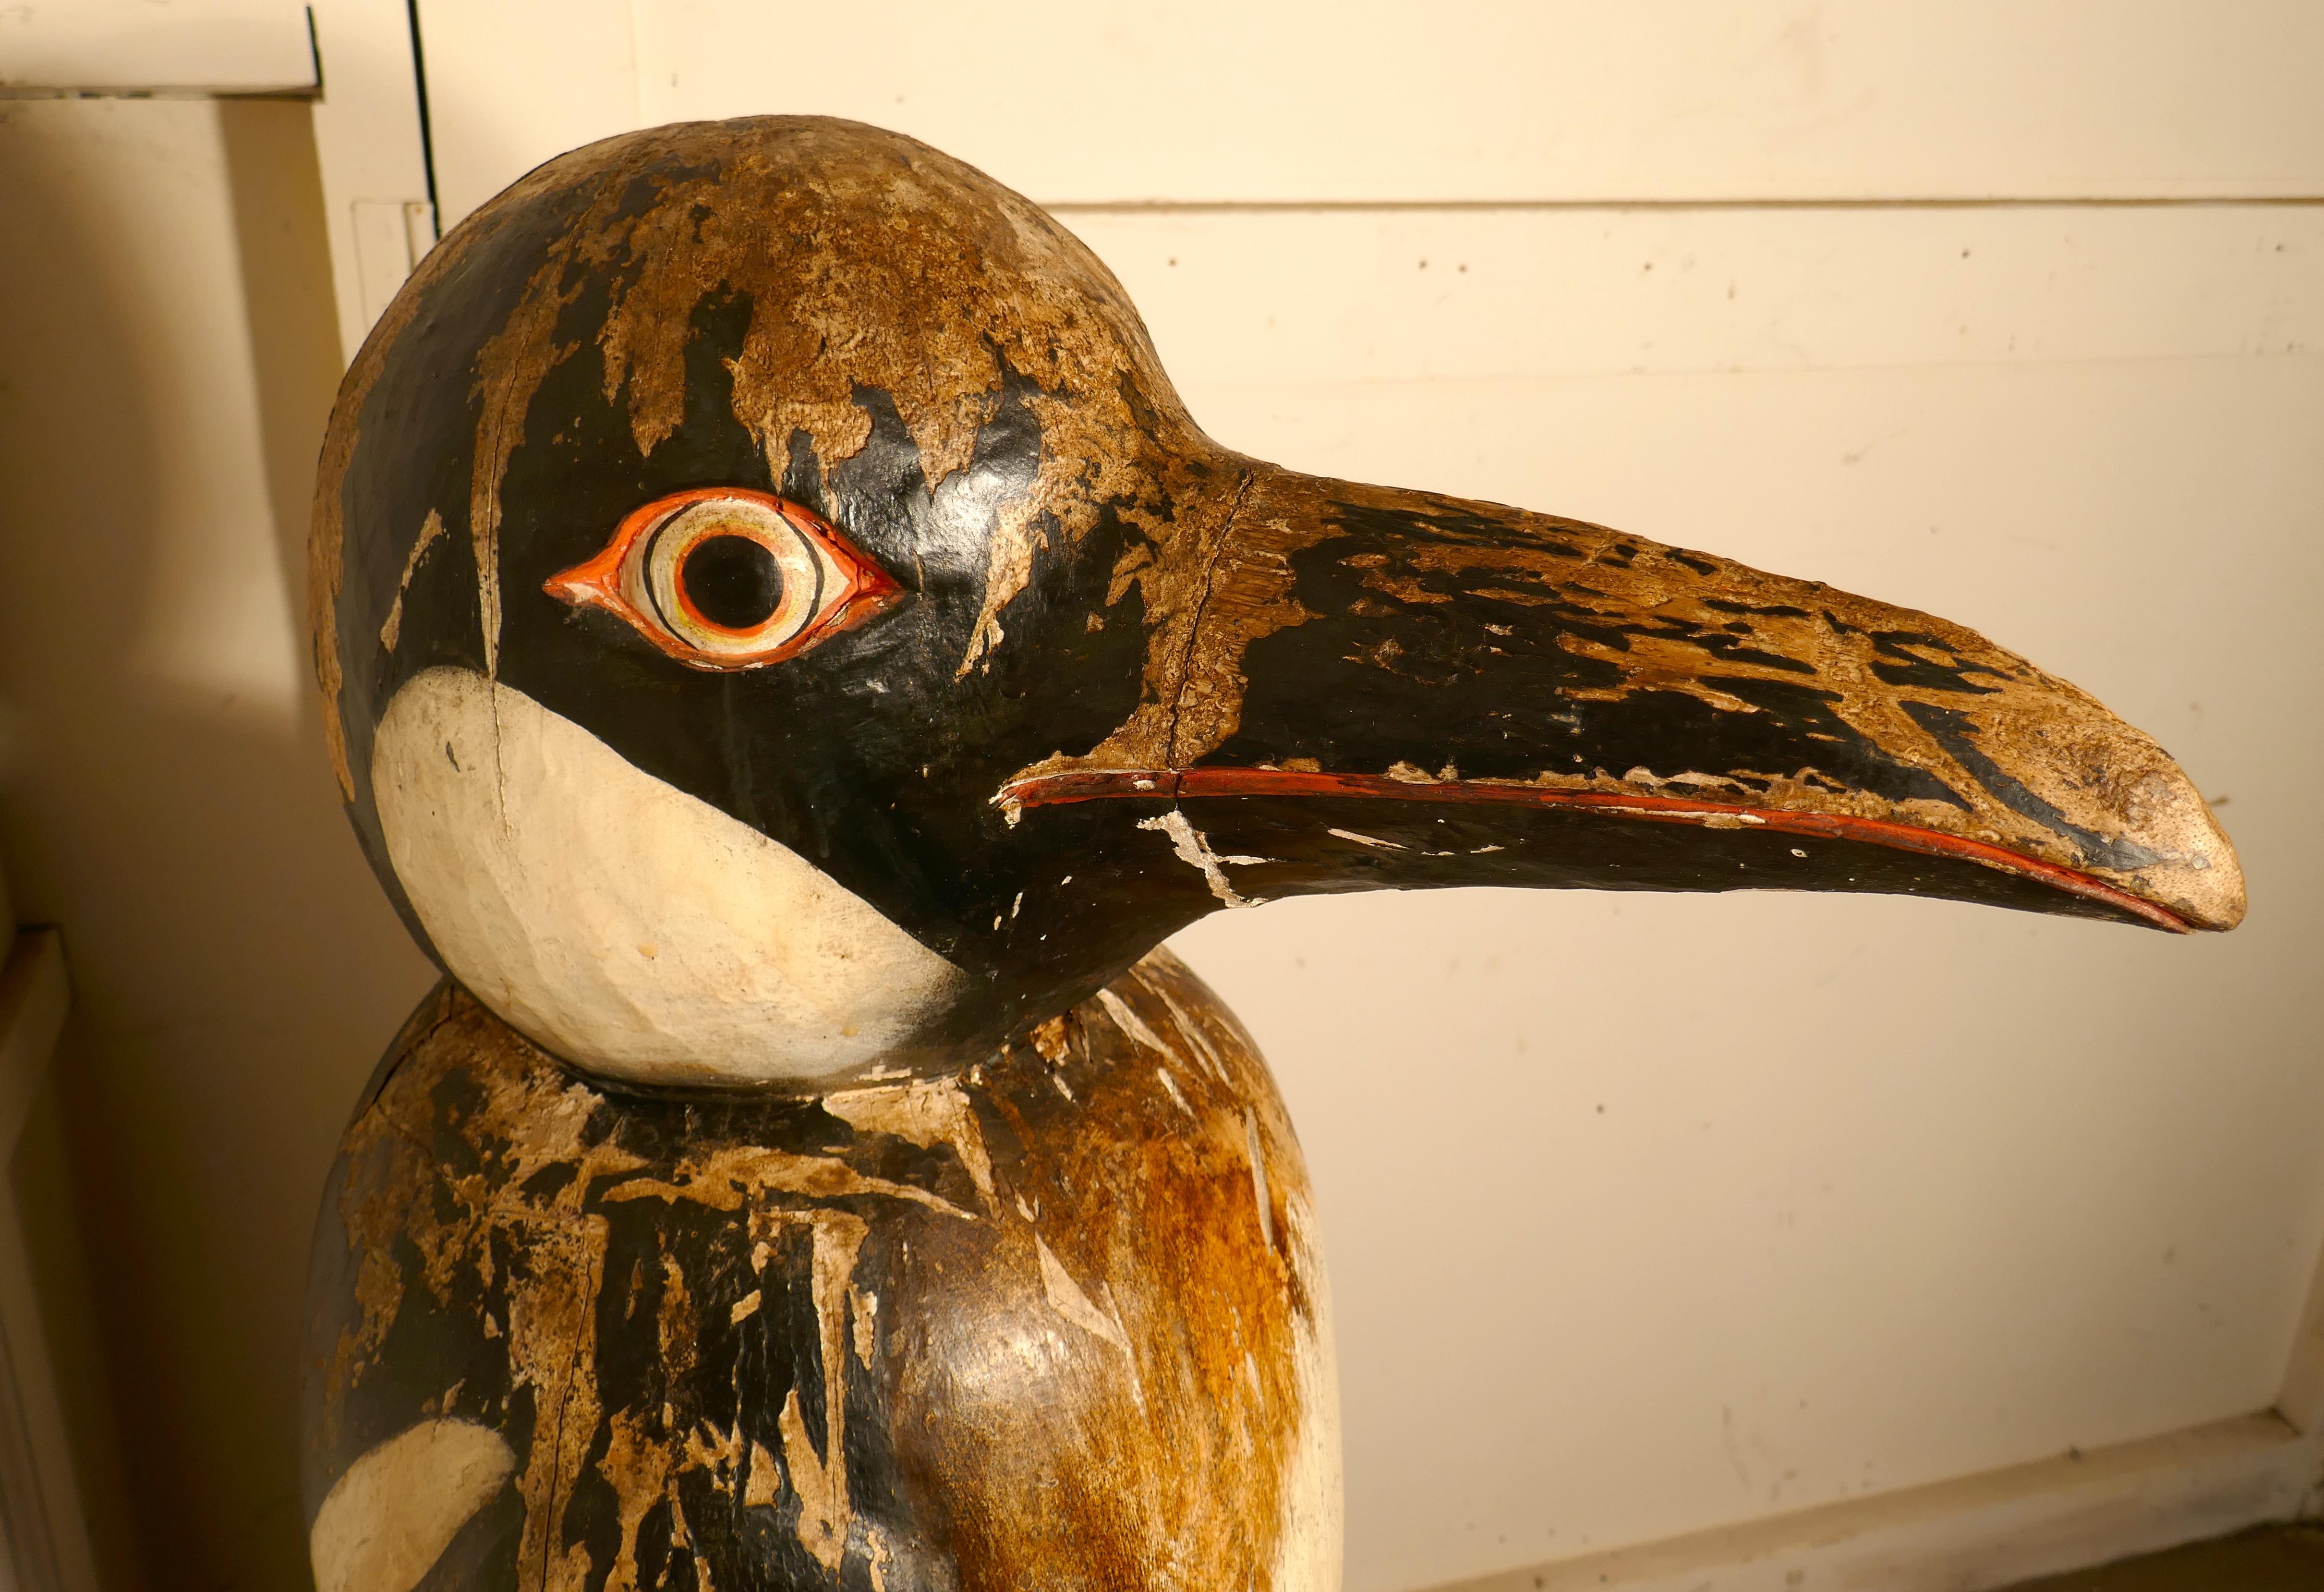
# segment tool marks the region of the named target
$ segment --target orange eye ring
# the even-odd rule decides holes
[[[543,582],[546,593],[575,606],[595,606],[620,616],[667,655],[692,668],[733,672],[782,662],[900,603],[903,588],[825,520],[798,504],[764,493],[737,487],[710,487],[672,493],[625,515],[600,552]],[[730,541],[743,548],[742,602],[767,611],[742,624],[707,611],[688,574],[706,544]],[[713,562],[734,568],[730,549]]]

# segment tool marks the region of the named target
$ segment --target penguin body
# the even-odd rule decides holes
[[[887,1591],[1089,1586],[1330,1587],[1338,1578],[1338,1434],[1327,1300],[1305,1170],[1271,1081],[1240,1027],[1173,957],[1157,951],[1095,996],[959,1075],[859,1086],[828,1094],[641,1095],[578,1076],[450,985],[430,995],[392,1048],[335,1166],[309,1298],[309,1467],[328,1482],[316,1504],[315,1571],[326,1591],[370,1587],[363,1555],[400,1532],[425,1539],[429,1587],[884,1587]]]

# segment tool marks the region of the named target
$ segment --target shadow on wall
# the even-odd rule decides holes
[[[379,893],[337,810],[306,664],[303,545],[313,463],[339,370],[320,198],[306,106],[266,102],[76,101],[0,105],[0,852],[22,916],[64,928],[77,1004],[60,1061],[104,1357],[148,1581],[158,1587],[292,1588],[309,1584],[296,1470],[298,1306],[316,1199],[340,1128],[370,1066],[432,976]],[[111,1579],[134,1581],[129,1549],[104,1542]]]

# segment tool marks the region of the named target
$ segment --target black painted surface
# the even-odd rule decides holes
[[[857,1092],[901,1101],[924,1086],[945,1109],[879,1115],[819,1097],[626,1091],[580,1078],[450,987],[431,994],[390,1050],[335,1162],[312,1250],[305,1324],[304,1477],[309,1522],[365,1455],[430,1421],[456,1421],[499,1435],[514,1472],[458,1530],[422,1586],[435,1592],[624,1587],[869,1592],[1097,1592],[1142,1584],[1166,1558],[1191,1586],[1267,1587],[1289,1513],[1284,1488],[1323,1323],[1305,1172],[1270,1078],[1216,999],[1167,955],[1147,959],[1110,993],[955,1079]],[[372,1516],[393,1529],[444,1517],[425,1482]]]
[[[1164,844],[1134,829],[1136,814],[1090,809],[1013,829],[989,800],[1010,773],[1056,751],[1085,752],[1126,719],[1139,703],[1147,639],[1137,590],[1107,608],[1110,570],[1143,533],[1109,514],[1070,559],[1040,560],[1033,585],[1001,615],[1011,640],[964,678],[958,674],[982,597],[988,540],[1001,499],[1029,488],[1042,441],[1026,384],[1013,382],[970,463],[931,494],[913,443],[884,393],[858,392],[874,423],[868,447],[827,472],[799,433],[775,462],[731,413],[727,361],[739,352],[752,306],[735,296],[706,302],[693,322],[685,424],[641,458],[622,393],[608,401],[596,336],[610,273],[576,273],[558,335],[576,348],[542,383],[502,488],[500,680],[594,732],[638,767],[788,846],[976,978],[990,1002],[963,1015],[966,1050],[1077,1000],[1215,902]],[[383,880],[395,892],[368,786],[369,737],[397,687],[432,666],[485,669],[476,571],[465,523],[477,413],[473,351],[503,319],[567,209],[550,205],[494,236],[430,295],[370,396],[342,498],[351,563],[338,608],[357,828]],[[631,510],[673,491],[729,485],[783,495],[824,516],[912,594],[901,606],[780,665],[735,673],[705,673],[672,661],[613,616],[570,607],[541,590],[543,580],[595,553]],[[412,537],[431,510],[452,529],[424,559],[404,599],[400,645],[389,655],[376,645]]]
[[[1637,690],[1605,701],[1585,694],[1619,690],[1625,676],[1612,662],[1576,649],[1576,643],[1621,652],[1656,639],[1681,643],[1713,656],[1809,676],[1812,671],[1794,660],[1746,649],[1719,628],[1662,615],[1624,624],[1576,603],[1552,580],[1524,568],[1496,568],[1490,579],[1416,568],[1414,555],[1432,543],[1566,556],[1573,564],[1556,577],[1587,583],[1582,551],[1462,505],[1423,499],[1395,511],[1344,504],[1333,509],[1342,532],[1296,554],[1296,596],[1312,617],[1252,645],[1241,732],[1200,762],[1231,767],[1313,756],[1327,768],[1373,769],[1404,759],[1433,773],[1450,762],[1467,778],[1529,779],[1538,773],[1625,775],[1640,767],[1661,778],[1697,772],[1821,770],[1835,790],[1863,790],[1887,800],[1965,803],[1933,775],[1884,751],[1832,711],[1832,692],[1813,683],[1720,677],[1715,685],[1757,711],[1729,711],[1679,690]],[[1365,578],[1384,564],[1423,594],[1410,601]],[[1974,692],[1974,676],[1964,671],[1923,685]]]
[[[1931,856],[1864,841],[1798,836],[1752,828],[1711,828],[1692,823],[1646,822],[1585,810],[1460,805],[1372,798],[1235,797],[1189,801],[1185,808],[1217,853],[1268,857],[1261,865],[1226,864],[1224,870],[1237,892],[1254,899],[1388,888],[1438,888],[1489,883],[1522,887],[1699,892],[1739,889],[1781,889],[1856,893],[1909,893],[2107,920],[2119,915],[2103,902],[2067,895],[2043,883],[1954,859]],[[1394,843],[1393,851],[1333,834],[1334,828]]]

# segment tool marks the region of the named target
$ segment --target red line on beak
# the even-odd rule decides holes
[[[1111,799],[1178,799],[1243,796],[1333,796],[1433,802],[1513,805],[1597,810],[1644,821],[1743,828],[1816,838],[1864,841],[1901,850],[1966,861],[2043,883],[2070,894],[2100,902],[2172,932],[2190,933],[2193,927],[2178,914],[2083,872],[2014,852],[1992,844],[1884,819],[1813,812],[1783,811],[1694,799],[1571,790],[1480,780],[1406,781],[1388,776],[1247,768],[1203,767],[1182,770],[1085,770],[1032,776],[1004,784],[993,799],[1000,806],[1021,809]]]

